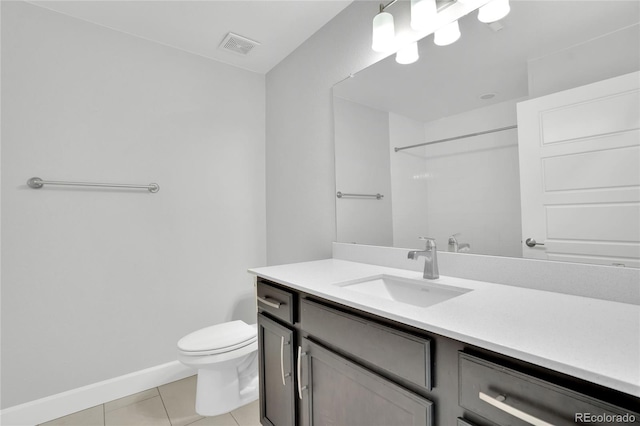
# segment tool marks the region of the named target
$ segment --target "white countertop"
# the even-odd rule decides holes
[[[450,338],[474,345],[640,397],[640,306],[596,299],[443,276],[436,280],[424,281],[474,290],[426,308],[367,295],[335,284],[383,274],[422,280],[423,273],[334,259],[250,269],[249,272],[292,288]]]

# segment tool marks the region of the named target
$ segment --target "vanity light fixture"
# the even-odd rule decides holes
[[[509,0],[493,0],[479,8],[478,15],[478,21],[485,23],[491,23],[499,20],[507,16],[510,10]]]
[[[394,50],[395,44],[395,36],[394,17],[389,13],[383,10],[391,4],[385,6],[381,4],[380,7],[380,12],[373,18],[372,46],[372,50],[382,53],[388,53]]]
[[[434,36],[434,43],[439,46],[445,46],[449,45],[453,43],[459,39],[461,35],[459,27],[458,21],[456,20],[435,31]]]
[[[413,42],[399,49],[399,44],[395,34],[394,17],[385,10],[399,0],[391,0],[388,4],[379,4],[379,13],[373,18],[372,33],[372,50],[381,53],[391,53],[396,51],[396,62],[403,64],[409,64],[418,60],[418,53],[417,42]],[[411,28],[415,31],[427,31],[429,27],[438,17],[438,8],[436,0],[411,0]],[[506,16],[510,11],[509,0],[491,0],[478,9],[478,18],[481,22],[490,24],[495,23]],[[458,19],[440,28],[434,32],[434,43],[439,46],[447,46],[457,41],[461,36]],[[462,5],[470,4],[478,0],[454,0]],[[492,28],[496,32],[502,28]],[[452,0],[449,4],[454,3]]]
[[[412,30],[421,31],[425,30],[436,16],[437,14],[437,9],[436,0],[411,0],[411,18],[410,23]]]
[[[415,62],[419,59],[418,48],[417,42],[412,42],[399,50],[396,54],[396,62],[400,64],[410,64]]]

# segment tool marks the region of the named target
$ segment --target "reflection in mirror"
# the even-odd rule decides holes
[[[455,44],[444,47],[435,46],[431,35],[419,42],[420,60],[412,65],[398,65],[393,55],[334,86],[336,192],[380,195],[384,197],[337,198],[337,241],[418,249],[420,236],[435,237],[439,251],[557,260],[640,267],[640,176],[638,77],[640,66],[640,1],[511,1],[511,13],[499,23],[481,24],[473,13],[459,20],[462,36]],[[526,139],[528,145],[554,148],[551,154],[522,147]],[[530,225],[532,212],[543,216],[541,224]],[[529,195],[539,180],[540,184],[539,195]],[[531,171],[530,164],[539,164],[538,171]],[[568,111],[564,116],[549,111]],[[622,84],[615,79],[628,75]],[[534,197],[543,201],[532,206]]]

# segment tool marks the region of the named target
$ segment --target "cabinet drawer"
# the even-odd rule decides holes
[[[532,424],[561,426],[579,423],[604,424],[620,423],[631,424],[640,424],[640,415],[534,377],[464,353],[459,353],[459,404],[464,408],[502,426],[523,426]],[[604,421],[597,422],[598,416],[603,416]],[[543,422],[533,423],[533,418]]]
[[[293,293],[287,291],[273,286],[264,281],[257,281],[257,303],[259,312],[265,312],[272,316],[293,325],[294,319],[294,298]]]
[[[431,349],[430,340],[414,336],[331,308],[308,300],[301,300],[300,310],[302,328],[312,336],[346,353],[354,356],[373,369],[385,371],[427,389],[431,389]]]

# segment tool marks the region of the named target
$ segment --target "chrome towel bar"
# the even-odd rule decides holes
[[[374,194],[363,194],[347,193],[343,193],[339,191],[336,194],[337,198],[375,198],[379,200],[383,198],[383,195],[379,194],[380,193]]]
[[[155,193],[159,191],[159,185],[155,183],[151,183],[147,185],[124,184],[102,183],[80,182],[49,181],[45,181],[38,177],[32,177],[27,181],[27,185],[31,188],[35,189],[39,189],[46,185],[80,186],[101,187],[120,188],[143,189],[147,189],[150,193]]]

